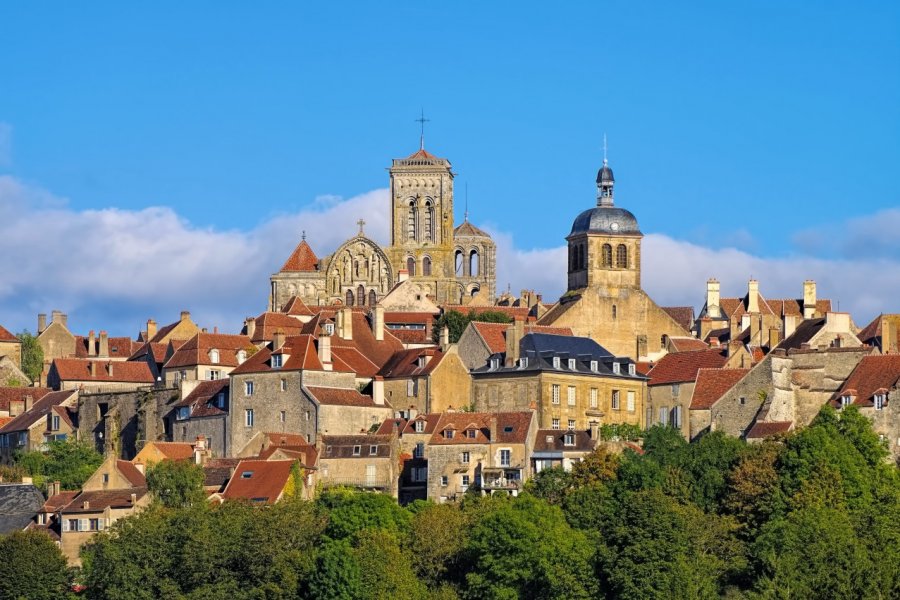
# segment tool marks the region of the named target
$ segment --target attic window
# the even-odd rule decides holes
[[[475,429],[467,429],[466,432],[466,437],[472,439],[476,438],[477,433]]]
[[[548,444],[552,444],[554,440],[554,439],[552,435],[547,435],[546,438],[546,443]]]
[[[495,370],[499,368],[499,359],[497,358],[492,358],[490,361],[490,368],[491,370]]]
[[[528,358],[526,357],[521,357],[519,360],[519,368],[524,368],[528,366]]]
[[[419,356],[417,360],[417,366],[420,368],[424,368],[426,365],[426,357],[424,356]]]
[[[567,446],[574,446],[575,444],[575,437],[574,433],[566,433],[564,436],[564,445]]]
[[[553,368],[556,369],[560,369],[561,367],[561,361],[560,357],[553,357]]]
[[[378,451],[378,446],[376,445],[370,445],[369,451],[369,455],[377,455]]]
[[[636,367],[634,363],[629,363],[628,366],[628,374],[632,376],[636,375]]]
[[[453,429],[447,429],[445,430],[444,431],[444,437],[448,439],[453,439],[455,433]]]
[[[506,426],[502,429],[505,433],[509,433],[513,432],[513,427],[511,426]]]
[[[224,408],[225,402],[225,396],[224,392],[220,392],[217,394],[216,401],[216,405],[219,409]]]
[[[273,354],[271,357],[271,364],[272,368],[281,368],[283,363],[283,354]]]
[[[594,360],[590,360],[590,369],[593,373],[598,371],[598,361]]]
[[[416,433],[420,433],[424,432],[425,428],[425,422],[420,420],[416,421],[414,426]]]
[[[569,358],[571,359],[568,359],[568,369],[571,370],[576,370],[576,361],[577,360]]]
[[[873,400],[874,404],[874,408],[877,410],[881,410],[884,408],[885,400],[885,393],[876,393]]]
[[[850,405],[852,401],[852,396],[848,395],[844,395],[840,397],[841,407],[845,407]]]
[[[356,444],[353,448],[352,452],[353,456],[360,456],[361,454],[361,446]]]
[[[209,354],[211,363],[214,364],[218,364],[220,359],[219,355],[219,351],[216,349],[212,349]]]
[[[334,334],[334,323],[326,323],[324,326],[324,330],[326,334],[330,336]]]
[[[246,359],[247,355],[245,350],[239,350],[237,353],[237,360],[238,364],[242,364]]]
[[[253,473],[253,471],[243,471],[241,474],[241,478],[244,479],[248,479],[252,477]]]
[[[613,373],[616,374],[620,374],[621,371],[619,362],[614,362],[612,363],[613,369]]]

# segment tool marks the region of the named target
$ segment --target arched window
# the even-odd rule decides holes
[[[604,244],[602,247],[602,267],[612,267],[612,248],[610,244]]]
[[[369,291],[369,305],[374,307],[377,303],[377,296],[375,291],[374,289]]]
[[[416,231],[417,233],[417,210],[414,199],[409,202],[409,209],[407,223],[407,235],[409,240],[416,240],[417,238]]]
[[[458,277],[463,275],[464,264],[463,251],[458,249],[455,252],[455,273]]]
[[[425,222],[424,233],[426,241],[434,241],[434,208],[430,200],[426,202],[425,217]]]
[[[479,276],[480,272],[480,267],[479,254],[477,249],[473,249],[470,253],[469,260],[469,275],[474,277]]]
[[[357,291],[357,299],[358,305],[362,306],[365,305],[366,300],[366,296],[365,289],[363,285],[359,285]]]
[[[432,266],[430,257],[427,256],[423,258],[422,264],[422,268],[423,276],[431,276],[432,272]]]
[[[473,298],[479,291],[481,289],[477,286],[473,286],[470,292],[470,294]]]
[[[616,255],[616,268],[628,268],[628,262],[627,249],[624,244],[620,244],[617,248]]]
[[[352,290],[348,289],[346,293],[346,303],[345,301],[346,306],[352,306],[354,303],[354,296]]]
[[[415,276],[416,272],[416,263],[414,257],[407,257],[407,269],[410,276]]]

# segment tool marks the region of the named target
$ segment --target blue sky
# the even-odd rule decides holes
[[[702,302],[702,282],[712,274],[736,286],[753,274],[772,295],[794,294],[805,277],[832,274],[824,290],[862,313],[857,320],[890,310],[841,288],[842,268],[849,277],[861,263],[891,266],[900,261],[900,245],[888,224],[899,223],[896,167],[900,159],[900,4],[884,2],[771,2],[399,3],[158,3],[140,7],[118,3],[59,4],[6,3],[0,9],[0,175],[0,213],[39,233],[49,214],[99,233],[112,215],[151,223],[144,211],[162,209],[188,237],[180,239],[185,252],[206,238],[221,243],[271,244],[279,251],[255,259],[253,276],[241,280],[241,303],[227,284],[205,282],[203,294],[157,285],[141,296],[113,287],[92,290],[58,281],[50,261],[31,265],[0,241],[7,267],[41,271],[40,281],[19,277],[0,285],[0,322],[12,330],[31,325],[35,311],[62,307],[79,326],[136,331],[142,314],[193,304],[210,321],[259,312],[265,306],[266,279],[296,242],[296,228],[310,229],[310,241],[322,255],[334,248],[333,230],[349,237],[362,210],[334,210],[327,222],[309,217],[386,186],[389,160],[415,151],[418,143],[417,115],[426,110],[426,148],[451,159],[458,174],[456,214],[462,218],[462,190],[468,185],[470,218],[506,240],[499,287],[537,287],[552,297],[556,280],[531,279],[512,260],[541,256],[552,264],[575,215],[594,203],[594,177],[601,158],[604,132],[617,178],[617,202],[635,212],[645,233],[712,254],[703,271],[684,270],[689,288],[648,276],[673,270],[662,258],[644,281],[661,303]],[[164,251],[154,255],[163,236],[146,232],[128,238],[128,253],[113,244],[91,266],[119,277],[161,276],[178,268]],[[241,268],[239,255],[233,263],[208,262],[216,282]],[[721,257],[734,249],[747,260],[732,264]],[[82,235],[63,228],[60,236]]]

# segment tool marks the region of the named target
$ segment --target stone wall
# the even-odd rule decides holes
[[[742,436],[752,423],[767,399],[773,395],[773,388],[772,355],[770,354],[754,366],[749,373],[730,390],[723,395],[712,407],[710,411],[710,429],[723,431],[733,436]],[[699,432],[692,429],[690,436],[694,437]]]
[[[228,423],[228,439],[225,445],[225,451],[229,456],[238,453],[257,432],[286,432],[308,435],[315,441],[317,411],[315,406],[302,391],[303,378],[301,371],[273,371],[261,373],[240,374],[231,376]],[[253,425],[247,425],[247,410],[253,410]],[[253,383],[253,392],[251,396],[246,393],[248,381]]]
[[[78,400],[79,426],[79,439],[92,441],[99,452],[130,460],[136,455],[146,440],[169,440],[165,418],[179,398],[178,389],[149,387],[140,390],[91,393],[79,393]]]
[[[657,424],[674,425],[673,419],[679,418],[679,429],[684,436],[689,439],[691,431],[689,413],[689,407],[695,385],[695,381],[672,384],[664,384],[652,386],[647,386],[648,395],[647,412],[645,422],[648,427]],[[665,409],[666,417],[664,421],[660,421],[660,409]],[[677,407],[681,412],[675,411]]]

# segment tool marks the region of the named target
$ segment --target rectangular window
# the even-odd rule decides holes
[[[875,394],[874,399],[874,408],[877,410],[881,410],[884,408],[885,398],[885,394]]]
[[[576,423],[575,419],[568,419],[568,429],[570,430],[574,430],[576,426]]]
[[[254,413],[253,409],[245,409],[245,427],[253,427],[254,423]]]
[[[619,390],[613,390],[611,397],[611,410],[620,410],[620,394]]]
[[[440,477],[440,483],[441,487],[446,487],[448,484],[448,476],[444,475]]]
[[[305,420],[308,421],[311,419],[311,411],[307,410],[306,412],[305,410]]]
[[[560,369],[561,361],[560,357],[553,357],[553,368],[556,369]]]
[[[370,445],[369,451],[369,455],[372,456],[377,455],[378,451],[378,446],[376,445]]]
[[[272,368],[281,368],[283,364],[283,354],[272,354],[271,357],[271,364]]]
[[[245,384],[245,395],[248,396],[252,396],[254,392],[254,385],[253,381],[246,381]]]
[[[628,366],[628,374],[632,376],[636,375],[636,365],[633,363],[629,363]]]
[[[281,379],[280,382],[280,390],[282,391],[286,391],[287,389],[287,383],[286,379]]]
[[[505,467],[509,467],[511,464],[511,449],[500,449],[500,466]]]
[[[564,445],[567,446],[574,446],[575,444],[575,437],[574,433],[567,433],[564,437]]]
[[[668,424],[668,414],[669,410],[668,407],[660,407],[658,410],[658,424],[662,425],[664,426]]]
[[[76,532],[79,531],[79,520],[77,519],[69,519],[66,521],[68,525],[67,530],[72,532]]]
[[[282,410],[281,412],[280,410],[280,414],[279,418],[281,423],[285,423],[286,419],[286,411]]]
[[[576,370],[576,360],[571,358],[569,359],[568,360],[568,368],[573,371]]]
[[[552,384],[551,387],[552,404],[560,404],[560,385],[556,384]]]
[[[850,395],[845,395],[840,398],[842,408],[850,405],[852,399]]]
[[[417,381],[413,379],[409,379],[407,383],[407,393],[408,397],[415,397],[417,394]]]
[[[598,392],[597,388],[590,388],[590,408],[598,408]]]
[[[352,452],[353,456],[360,456],[361,454],[361,446],[356,444],[353,448]]]
[[[627,410],[630,412],[635,412],[635,392],[630,390],[631,391],[627,391]]]
[[[424,458],[424,442],[417,442],[413,453],[413,457],[419,459]]]
[[[618,362],[613,362],[612,365],[614,374],[620,374],[620,363]]]
[[[425,421],[420,420],[415,422],[415,426],[414,428],[416,433],[423,433],[425,429]]]
[[[461,484],[463,488],[467,488],[470,484],[470,476],[467,474],[461,476]]]
[[[594,360],[590,360],[590,369],[593,373],[598,371],[598,361]]]
[[[680,393],[680,384],[676,383],[671,385],[671,393],[673,397],[678,397]]]
[[[470,461],[470,453],[468,452],[462,452],[461,455],[460,462],[463,464],[468,464]]]
[[[468,429],[466,432],[467,437],[471,439],[475,439],[477,435],[477,431],[474,429]]]
[[[221,378],[221,371],[219,370],[209,370],[208,373],[208,379],[211,380],[217,380]]]
[[[568,386],[567,391],[567,404],[570,406],[574,406],[576,403],[576,386]]]
[[[557,430],[561,429],[560,428],[560,419],[558,418],[553,418],[552,421],[552,429]]]
[[[739,404],[742,405],[746,405],[746,397],[742,396],[740,397],[739,398]]]
[[[671,412],[671,425],[676,428],[681,428],[681,406],[675,406]]]
[[[99,519],[95,518],[91,518],[90,520],[89,518],[89,530],[92,531],[99,531],[100,527],[99,523],[100,523]]]
[[[57,415],[53,415],[51,421],[51,431],[55,431],[59,430],[60,426],[60,417]]]

